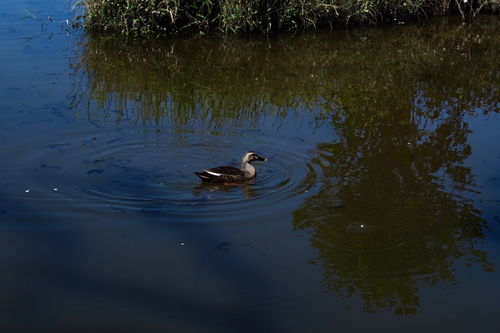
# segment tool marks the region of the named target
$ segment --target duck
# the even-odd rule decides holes
[[[199,171],[194,173],[204,182],[211,183],[240,183],[252,179],[256,177],[256,169],[251,163],[255,161],[262,161],[266,162],[267,158],[262,157],[253,151],[247,151],[241,159],[241,169],[233,166],[220,166]]]

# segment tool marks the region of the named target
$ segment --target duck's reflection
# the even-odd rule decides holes
[[[240,183],[225,184],[223,183],[205,183],[203,182],[193,188],[193,195],[198,197],[210,195],[212,193],[224,193],[229,195],[233,194],[238,195],[242,194],[246,199],[250,199],[256,197],[256,191],[252,185],[254,184],[253,180]]]

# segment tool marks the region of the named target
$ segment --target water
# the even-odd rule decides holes
[[[300,331],[423,330],[490,331],[499,326],[498,312],[500,248],[500,180],[499,61],[498,19],[486,16],[465,27],[453,19],[423,24],[288,36],[261,37],[181,36],[151,43],[87,35],[68,27],[65,20],[75,14],[64,0],[47,3],[35,0],[2,2],[0,70],[0,195],[1,327],[7,331],[117,330],[124,331]],[[194,171],[223,164],[237,165],[246,150],[255,150],[270,161],[256,164],[258,177],[248,184],[233,186],[201,184]]]

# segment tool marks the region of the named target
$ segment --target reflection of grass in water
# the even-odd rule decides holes
[[[22,37],[23,40],[28,43],[32,41],[41,37],[46,37],[50,40],[54,34],[60,33],[64,32],[69,33],[70,24],[69,20],[54,20],[51,16],[45,17],[40,17],[34,14],[30,11],[24,8],[23,11],[26,15],[20,17],[19,20],[31,20],[36,21],[40,24],[40,28],[39,33],[30,36]]]
[[[19,19],[37,19],[37,17],[32,13],[28,10],[27,9],[23,9],[23,11],[27,14]]]
[[[483,25],[456,25],[446,22],[425,26],[409,26],[380,30],[357,30],[348,37],[345,33],[309,35],[272,39],[178,39],[149,42],[128,41],[117,39],[89,37],[85,42],[79,65],[87,75],[90,85],[90,101],[98,106],[89,110],[91,118],[120,120],[124,117],[145,121],[159,122],[167,118],[178,127],[202,120],[208,125],[218,127],[244,122],[249,126],[264,114],[270,113],[279,117],[285,116],[289,110],[298,108],[314,112],[318,122],[348,116],[351,124],[368,135],[373,135],[379,120],[392,117],[393,113],[414,109],[413,117],[439,118],[442,108],[460,104],[460,110],[470,110],[479,105],[492,109],[497,90],[498,73],[487,69],[495,68],[498,40],[494,18],[488,21],[485,17]]]

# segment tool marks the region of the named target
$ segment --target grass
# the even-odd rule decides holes
[[[452,13],[460,13],[464,19],[475,16],[481,11],[496,12],[500,9],[500,0],[192,0],[188,1],[176,0],[81,0],[80,4],[85,8],[84,25],[87,30],[92,31],[110,32],[136,36],[157,35],[186,31],[193,31],[201,33],[209,31],[218,31],[234,33],[241,32],[259,32],[311,30],[319,28],[330,28],[355,24],[370,24],[374,25],[389,22],[397,22],[435,15],[444,15]]]

